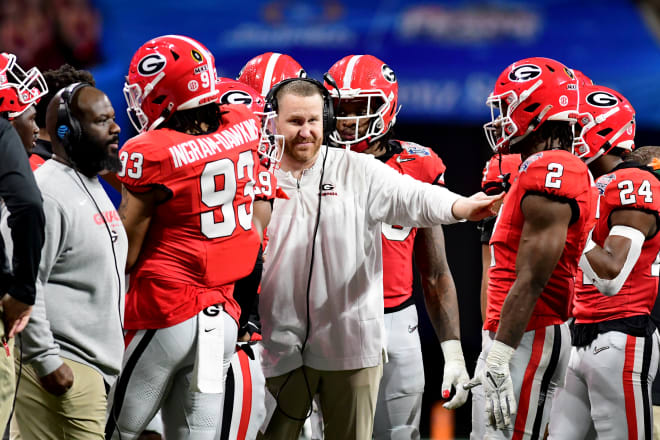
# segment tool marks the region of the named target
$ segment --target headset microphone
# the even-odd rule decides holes
[[[323,76],[323,79],[336,90],[338,98],[337,107],[336,105],[336,110],[338,110],[341,102],[341,94],[336,82],[333,77],[328,73],[330,72],[326,72]],[[337,114],[337,112],[334,113]]]

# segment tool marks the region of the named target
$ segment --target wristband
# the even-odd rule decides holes
[[[494,340],[485,363],[489,365],[508,365],[510,360],[514,353],[515,349],[497,340]]]
[[[464,363],[464,358],[462,349],[461,344],[459,340],[446,340],[440,344],[444,356],[445,362],[452,361],[459,361]]]

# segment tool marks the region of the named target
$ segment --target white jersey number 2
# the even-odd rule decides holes
[[[564,170],[563,165],[556,163],[549,163],[547,168],[548,170],[545,181],[545,186],[549,188],[554,188],[559,189],[562,183],[561,178]]]

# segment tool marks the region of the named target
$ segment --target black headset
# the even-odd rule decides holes
[[[82,132],[79,121],[71,114],[71,106],[74,98],[77,91],[85,87],[93,87],[88,82],[78,82],[67,86],[62,92],[59,103],[57,117],[57,135],[60,140],[69,159],[71,162],[71,156],[74,145],[78,145],[81,140]]]
[[[272,87],[265,98],[266,106],[270,106],[273,111],[277,111],[278,109],[277,94],[284,85],[298,81],[302,81],[310,83],[316,86],[319,90],[323,99],[323,132],[324,140],[335,130],[336,122],[332,97],[328,91],[321,82],[309,77],[301,78],[296,77],[283,80]]]

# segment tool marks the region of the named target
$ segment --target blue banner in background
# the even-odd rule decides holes
[[[409,1],[355,2],[328,0],[315,3],[298,1],[220,2],[198,0],[178,1],[171,0],[138,2],[95,0],[104,18],[103,40],[106,63],[94,70],[99,86],[110,95],[119,114],[125,107],[121,89],[131,56],[142,43],[156,36],[174,33],[188,35],[204,43],[215,55],[219,75],[233,78],[250,58],[266,51],[284,52],[292,56],[314,77],[320,79],[333,63],[348,54],[368,53],[382,59],[394,69],[399,80],[401,112],[398,120],[410,122],[483,123],[491,117],[485,102],[497,76],[507,65],[519,59],[534,56],[550,57],[582,71],[597,83],[620,90],[635,107],[639,126],[660,127],[660,48],[633,2],[620,0],[575,2],[560,0],[541,0],[534,2],[490,1],[449,1],[439,2]]]

